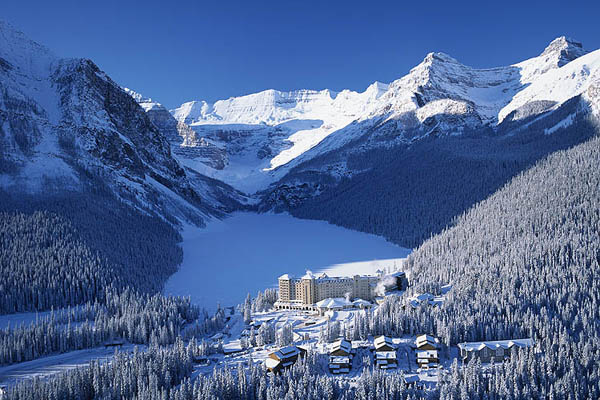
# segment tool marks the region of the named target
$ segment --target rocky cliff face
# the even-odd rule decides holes
[[[204,175],[194,167],[200,163],[216,170],[222,170],[228,164],[227,154],[222,147],[216,145],[209,139],[201,137],[184,122],[177,121],[164,106],[128,88],[123,89],[128,94],[141,106],[152,123],[169,143],[173,156],[186,171],[186,175],[190,178],[192,185],[196,191],[203,194],[207,204],[219,211],[226,212],[245,207],[249,200],[244,194],[225,184]]]
[[[146,211],[156,213],[173,220],[173,217],[200,223],[215,212],[202,198],[192,186],[185,171],[172,155],[169,142],[155,126],[137,103],[90,60],[82,59],[60,59],[42,46],[32,41],[5,23],[0,23],[0,138],[1,146],[0,163],[2,171],[0,183],[5,190],[42,192],[47,190],[78,189],[89,183],[89,179],[99,179],[113,190],[118,197]]]

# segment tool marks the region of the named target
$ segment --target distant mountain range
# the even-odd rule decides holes
[[[0,26],[0,183],[4,189],[33,192],[66,187],[77,189],[86,179],[102,179],[120,199],[169,219],[199,223],[237,209],[286,210],[300,217],[324,219],[352,228],[380,234],[395,242],[412,246],[451,223],[452,219],[505,184],[509,179],[549,153],[578,143],[595,134],[594,128],[574,129],[600,113],[600,50],[588,53],[578,41],[561,37],[554,40],[537,56],[511,66],[486,69],[473,69],[442,53],[430,53],[407,75],[388,84],[375,82],[363,92],[322,90],[266,91],[216,102],[190,101],[171,111],[150,98],[116,84],[89,59],[60,59],[4,22]]]
[[[555,40],[538,56],[511,66],[480,70],[471,68],[442,53],[431,53],[405,76],[389,84],[374,83],[361,93],[345,90],[341,92],[305,90],[286,92],[271,90],[215,102],[193,101],[185,103],[170,112],[177,121],[191,127],[198,136],[192,141],[187,134],[181,146],[198,148],[191,158],[183,161],[187,165],[249,193],[267,188],[296,166],[319,155],[340,147],[369,133],[369,145],[376,147],[412,142],[431,135],[459,135],[466,130],[483,129],[498,130],[500,126],[555,109],[567,100],[585,92],[597,76],[597,60],[600,55],[594,52],[568,68],[561,68],[587,53],[579,42],[562,37]],[[138,95],[136,99],[148,112],[167,111],[157,103]],[[335,168],[334,175],[353,174],[341,164]]]

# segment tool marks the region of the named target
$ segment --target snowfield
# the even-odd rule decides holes
[[[205,229],[186,228],[183,233],[184,260],[178,272],[173,275],[166,284],[164,292],[168,295],[190,296],[193,302],[213,311],[219,301],[223,307],[242,303],[248,292],[255,296],[257,291],[276,285],[278,277],[285,273],[303,275],[307,269],[317,272],[325,271],[329,274],[372,274],[377,270],[399,266],[410,250],[395,245],[378,236],[358,232],[335,226],[323,221],[300,220],[287,214],[270,214],[236,213],[226,220],[211,222]]]
[[[66,353],[48,356],[25,362],[0,367],[0,384],[5,385],[12,385],[22,380],[36,378],[46,378],[58,373],[75,368],[88,365],[91,361],[96,360],[103,362],[110,361],[115,354],[115,349],[102,346],[94,348],[74,351]],[[122,352],[132,352],[135,346],[131,345],[126,345],[117,351]],[[144,346],[137,346],[142,349]]]

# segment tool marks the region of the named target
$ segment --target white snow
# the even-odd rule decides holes
[[[568,100],[573,97],[583,93],[594,83],[600,81],[600,49],[578,58],[559,68],[550,70],[539,77],[527,87],[515,95],[511,100],[498,114],[498,121],[500,122],[509,114],[513,111],[529,102],[537,100],[547,100],[554,101],[560,104]]]
[[[573,124],[573,123],[575,119],[575,114],[571,114],[566,117],[566,118],[562,120],[551,128],[546,128],[544,132],[544,133],[548,135],[553,133],[560,129],[565,128]]]
[[[0,315],[0,330],[8,328],[16,328],[22,326],[22,325],[27,326],[33,322],[40,321],[45,319],[51,315],[51,311],[47,311],[45,312],[37,312],[21,313]]]
[[[10,385],[22,380],[28,379],[32,379],[36,377],[43,378],[71,369],[89,364],[93,360],[98,360],[101,362],[109,361],[115,354],[115,348],[100,347],[69,352],[40,358],[30,361],[0,367],[0,384],[6,385]],[[132,345],[125,345],[120,351],[130,351],[135,347]]]
[[[358,232],[335,226],[322,221],[300,220],[286,214],[268,214],[237,213],[223,221],[213,221],[204,229],[187,227],[183,233],[184,259],[179,271],[170,278],[165,287],[165,294],[190,296],[193,302],[213,310],[219,301],[223,307],[242,303],[247,293],[254,295],[260,290],[276,285],[278,277],[285,273],[300,276],[307,270],[318,271],[333,271],[332,276],[358,273],[367,274],[375,270],[400,263],[400,259],[407,256],[410,250],[399,247],[378,236]],[[377,259],[386,259],[381,264]]]
[[[224,181],[239,189],[251,193],[266,186],[282,175],[271,172],[295,159],[302,154],[321,143],[326,137],[348,125],[353,121],[369,113],[389,86],[376,81],[361,93],[348,90],[334,92],[327,89],[319,91],[303,90],[288,92],[269,90],[249,95],[222,100],[210,105],[202,101],[196,101],[185,103],[171,112],[176,119],[187,123],[202,136],[211,137],[223,132],[243,133],[243,144],[222,140],[229,153],[228,164],[224,170],[213,170],[209,167],[203,169],[200,163],[194,160],[185,164],[202,173]],[[262,158],[257,156],[257,151],[267,147],[274,153]]]
[[[406,75],[388,84],[374,83],[361,93],[348,90],[337,92],[329,90],[300,90],[289,92],[267,90],[257,93],[218,101],[212,104],[201,101],[188,102],[171,111],[175,118],[190,124],[199,136],[215,140],[227,153],[227,165],[220,171],[203,164],[203,160],[180,161],[202,173],[221,180],[247,193],[253,193],[278,180],[293,167],[328,151],[334,150],[359,137],[375,125],[392,120],[396,121],[398,129],[411,128],[431,117],[440,115],[455,116],[467,127],[477,128],[483,124],[493,125],[502,121],[511,111],[532,100],[555,100],[560,103],[584,91],[594,76],[592,66],[584,65],[590,57],[577,41],[561,37],[554,40],[540,55],[512,65],[485,69],[476,69],[462,64],[444,53],[430,53]],[[447,134],[460,135],[464,130],[462,123],[451,122],[447,127],[443,122],[439,129],[451,129]],[[338,176],[340,168],[330,171],[333,176]],[[400,134],[388,140],[403,140]],[[426,99],[424,106],[418,96]],[[226,137],[218,138],[218,131]],[[353,171],[340,171],[349,174]]]

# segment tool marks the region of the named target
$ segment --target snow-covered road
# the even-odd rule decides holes
[[[37,376],[43,378],[70,369],[89,364],[93,360],[107,361],[113,357],[115,352],[115,348],[107,348],[101,347],[81,350],[60,354],[44,357],[34,360],[0,367],[0,385],[11,385],[18,381],[25,379],[31,379]],[[132,351],[134,346],[132,345],[127,345],[118,351]]]

